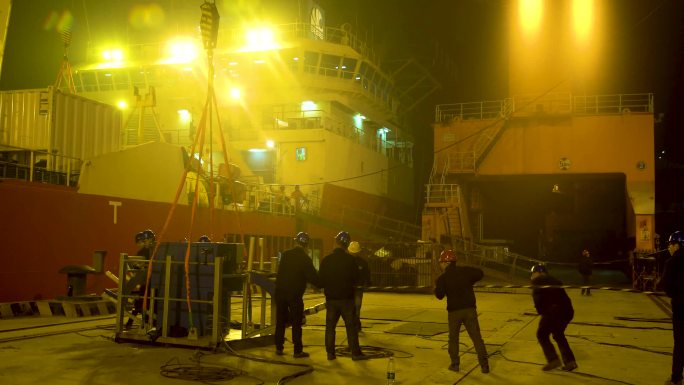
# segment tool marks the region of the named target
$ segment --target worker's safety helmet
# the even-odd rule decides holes
[[[151,229],[147,229],[142,232],[144,241],[145,240],[156,240],[156,235]]]
[[[680,244],[680,245],[684,244],[684,232],[680,231],[674,231],[670,236],[668,240],[668,244],[675,243]]]
[[[142,232],[138,232],[135,236],[135,241],[136,243],[144,241],[146,238],[145,234]]]
[[[345,248],[347,248],[351,240],[351,238],[348,232],[344,231],[340,231],[336,236],[335,239],[337,242]]]
[[[358,241],[353,241],[349,243],[348,250],[349,253],[356,254],[360,252],[361,251],[361,247]]]
[[[440,263],[444,263],[455,262],[457,258],[456,257],[455,253],[450,249],[446,249],[448,250],[444,250],[440,253],[440,257],[439,261]]]
[[[530,273],[547,273],[548,271],[546,265],[542,263],[538,263],[531,267]]]
[[[588,250],[584,249],[582,252],[582,256],[585,256],[586,257],[590,255],[590,252]]]
[[[308,245],[310,238],[307,232],[299,232],[294,238],[295,241],[300,245],[304,247]]]
[[[198,242],[211,242],[211,239],[206,235],[202,235],[198,240]]]

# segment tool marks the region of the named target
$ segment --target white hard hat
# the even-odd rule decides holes
[[[348,252],[354,254],[358,253],[362,250],[361,249],[359,242],[355,241],[351,241],[348,247]]]

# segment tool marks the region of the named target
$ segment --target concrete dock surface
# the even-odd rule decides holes
[[[591,296],[581,296],[579,289],[567,289],[575,309],[575,317],[566,332],[579,366],[575,371],[567,372],[557,369],[546,372],[541,370],[545,360],[535,336],[538,320],[528,288],[494,290],[481,289],[476,292],[480,326],[488,350],[491,373],[481,373],[471,342],[464,329],[461,333],[461,358],[460,373],[448,370],[446,300],[440,301],[428,294],[365,292],[361,317],[363,328],[360,339],[364,352],[377,358],[356,362],[343,355],[332,361],[327,360],[324,346],[325,310],[307,317],[303,338],[308,358],[293,358],[289,328],[286,332],[285,356],[276,356],[273,344],[236,349],[223,346],[214,351],[114,341],[114,317],[67,318],[63,317],[17,317],[0,320],[0,384],[98,385],[127,384],[179,384],[202,383],[194,378],[213,384],[386,384],[387,352],[393,352],[395,359],[397,385],[456,384],[466,385],[483,384],[588,384],[664,384],[669,377],[673,342],[670,319],[665,310],[647,294],[593,289]],[[312,293],[305,296],[305,306],[309,307],[324,301],[322,294]],[[336,343],[342,348],[346,345],[344,323],[339,320]]]

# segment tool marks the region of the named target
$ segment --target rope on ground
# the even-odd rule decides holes
[[[606,324],[586,322],[571,321],[571,323],[577,325],[596,326],[600,327],[621,328],[627,329],[648,330],[657,330],[672,331],[672,328],[666,328],[654,326],[633,326],[613,324]]]
[[[228,381],[243,376],[247,376],[247,372],[240,370],[220,366],[201,364],[201,354],[195,354],[194,358],[189,359],[196,362],[189,364],[182,364],[177,357],[172,358],[160,367],[160,374],[165,377],[189,381],[196,381],[209,384],[213,382]],[[265,383],[257,379],[260,385]]]
[[[572,373],[572,375],[576,375],[584,377],[605,380],[627,385],[636,385],[631,383],[620,380],[609,378],[587,373],[581,372],[575,370],[571,372],[565,372],[568,373]],[[540,366],[542,366],[545,364],[535,362],[516,360],[511,359],[505,356],[501,350],[499,350],[490,354],[490,357],[495,355],[499,355],[507,361],[517,363],[521,363]],[[549,374],[553,373],[550,370]]]
[[[666,317],[662,318],[651,318],[633,317],[615,316],[614,319],[618,320],[622,320],[638,322],[664,323],[671,324],[672,321],[671,318]]]
[[[303,369],[291,374],[283,377],[278,380],[277,384],[281,385],[298,377],[305,375],[314,371],[314,367],[311,365],[294,363],[249,355],[240,353],[233,349],[227,341],[226,342],[224,337],[222,340],[224,341],[223,345],[226,349],[226,353],[242,358],[258,362],[280,365],[298,367]]]
[[[363,354],[367,356],[370,359],[376,359],[389,357],[402,358],[410,358],[414,356],[410,353],[394,349],[373,346],[361,345],[360,347]],[[337,346],[335,349],[335,355],[343,357],[352,357],[351,351],[348,346]],[[403,353],[403,355],[396,355],[395,352]]]
[[[662,351],[650,349],[632,345],[623,344],[619,344],[604,342],[593,340],[589,338],[584,336],[572,335],[567,335],[567,336],[581,339],[597,344],[609,346],[620,347],[648,352],[651,353],[659,354],[668,356],[672,356],[672,352]]]

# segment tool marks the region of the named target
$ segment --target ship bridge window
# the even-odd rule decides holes
[[[368,63],[364,61],[364,62],[361,63],[359,69],[359,74],[363,76],[365,76],[369,68],[369,67]]]
[[[138,70],[139,69],[135,69],[130,72],[130,79],[133,86],[141,87],[145,87],[146,86],[145,75],[144,71]]]
[[[354,77],[354,73],[356,68],[357,60],[352,58],[342,58],[342,77],[346,79],[351,79]]]
[[[286,51],[282,51],[281,54],[283,61],[289,68],[292,71],[298,71],[300,64],[299,51],[291,50]]]
[[[359,69],[354,78],[355,78],[356,81],[361,82],[365,77],[365,72],[367,71],[368,67],[367,63],[365,62],[361,62]]]
[[[304,71],[310,73],[316,73],[316,70],[319,64],[318,65],[319,59],[319,54],[315,52],[306,52],[304,56]]]
[[[112,80],[115,90],[124,90],[128,88],[130,82],[128,78],[128,70],[117,70],[112,72]]]
[[[105,71],[101,72],[97,72],[97,82],[99,91],[110,91],[114,88],[113,87],[112,75],[110,71]]]
[[[338,77],[339,73],[341,58],[338,56],[323,54],[320,67],[319,74],[334,77]]]
[[[80,81],[75,81],[80,84],[82,90],[87,92],[92,91],[96,91],[96,87],[95,74],[89,71],[79,71],[77,77]]]
[[[158,80],[163,78],[164,77],[160,76],[159,71],[155,69],[151,69],[146,72],[146,78],[148,82],[148,84],[153,86],[157,84]]]

